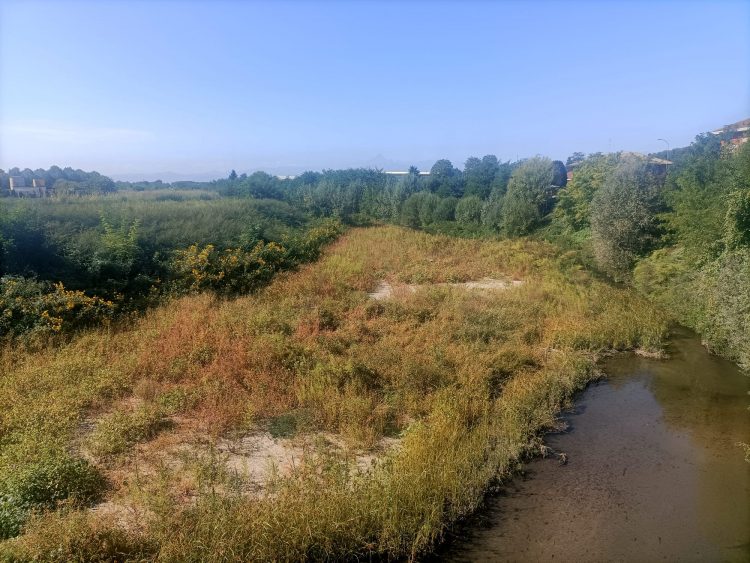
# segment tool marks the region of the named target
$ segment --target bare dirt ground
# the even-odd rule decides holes
[[[258,432],[235,440],[223,439],[216,445],[227,468],[238,473],[246,481],[249,492],[258,492],[263,490],[266,482],[275,471],[281,476],[291,473],[295,467],[304,462],[306,457],[322,450],[333,451],[352,459],[355,468],[360,471],[368,471],[380,457],[390,450],[397,448],[400,440],[396,438],[383,438],[373,450],[350,450],[339,437],[330,433],[317,433],[291,438],[273,438],[269,432]]]
[[[482,278],[482,280],[457,283],[417,284],[400,284],[394,285],[386,281],[381,281],[376,288],[374,292],[369,293],[370,298],[377,300],[385,300],[400,295],[414,293],[421,289],[431,287],[449,287],[473,290],[503,290],[522,285],[524,282],[520,280],[502,280],[491,278]]]

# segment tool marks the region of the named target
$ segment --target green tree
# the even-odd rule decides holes
[[[488,229],[497,232],[502,231],[503,217],[503,208],[505,196],[505,191],[494,187],[487,201],[484,204],[482,211],[482,225]]]
[[[449,159],[440,159],[431,168],[429,180],[429,190],[435,193],[442,197],[461,197],[463,194],[463,181],[461,171],[455,168]]]
[[[658,191],[658,182],[645,158],[630,155],[621,159],[616,168],[608,175],[602,188],[597,191],[593,198],[591,208],[591,219],[592,237],[595,259],[602,270],[616,279],[626,278],[637,258],[654,249],[659,239],[661,227],[656,215],[660,210]]]
[[[554,220],[561,222],[566,230],[579,231],[586,229],[590,226],[591,202],[595,194],[603,185],[607,176],[616,165],[618,159],[616,155],[601,155],[588,158],[576,167],[571,181],[557,193],[557,203],[554,213]]]
[[[412,228],[418,228],[421,226],[420,213],[420,195],[416,193],[410,195],[404,202],[401,209],[401,223],[406,226]]]
[[[433,223],[436,219],[436,212],[440,204],[441,198],[435,194],[427,192],[420,192],[416,194],[419,198],[419,218],[422,226],[426,226]]]
[[[698,136],[693,144],[687,149],[680,149],[676,156],[677,163],[667,179],[666,199],[672,210],[663,217],[674,239],[697,259],[708,256],[716,256],[722,251],[727,240],[727,220],[728,206],[735,192],[750,188],[750,144],[746,144],[733,155],[722,158],[719,144],[710,136]]]
[[[435,211],[434,216],[435,221],[454,221],[457,204],[459,200],[453,197],[449,197],[445,198],[441,198],[440,202]]]
[[[512,173],[503,205],[503,229],[510,236],[518,236],[527,234],[537,226],[551,207],[553,199],[552,181],[553,177],[552,163],[549,159],[542,157],[537,157],[527,160],[520,164]]]
[[[502,224],[503,230],[508,237],[521,236],[529,233],[533,228],[539,224],[541,217],[538,206],[530,193],[522,190],[510,189],[504,199],[502,209]]]
[[[577,164],[585,160],[585,155],[581,152],[575,152],[570,156],[568,157],[565,163],[567,167]]]
[[[565,188],[567,181],[567,170],[564,164],[560,160],[556,160],[552,162],[553,174],[552,185],[561,188]]]
[[[496,155],[485,155],[481,160],[475,157],[471,157],[466,161],[463,175],[465,182],[464,196],[477,196],[484,200],[490,195],[495,177],[499,170],[499,164]]]
[[[738,190],[730,194],[728,201],[728,207],[725,219],[724,228],[725,232],[724,237],[726,248],[732,250],[744,247],[750,247],[750,186],[748,189]]]
[[[481,216],[483,205],[482,200],[477,196],[474,195],[465,197],[459,200],[456,206],[455,213],[456,221],[460,224],[466,226],[478,226],[481,222]]]

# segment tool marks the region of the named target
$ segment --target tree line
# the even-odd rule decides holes
[[[54,190],[56,194],[65,195],[85,195],[113,193],[116,189],[115,182],[110,178],[95,171],[88,172],[78,169],[67,167],[63,169],[56,165],[46,169],[31,170],[27,168],[22,170],[16,167],[12,168],[6,172],[0,169],[0,196],[9,194],[11,177],[18,177],[23,178],[26,186],[31,186],[34,180],[44,180],[46,187]]]
[[[211,182],[112,184],[107,201],[114,202],[112,192],[119,189],[122,194],[171,188],[175,201],[161,201],[157,217],[145,210],[153,205],[126,201],[99,208],[97,202],[76,218],[75,204],[31,205],[0,216],[0,245],[5,240],[4,262],[6,274],[38,276],[54,282],[66,277],[72,289],[110,298],[115,292],[142,294],[152,281],[168,275],[165,263],[174,264],[175,255],[194,261],[211,245],[205,259],[220,263],[221,252],[241,247],[241,241],[279,242],[284,225],[294,228],[330,217],[350,226],[386,221],[429,231],[465,236],[540,237],[576,252],[582,263],[618,281],[632,283],[671,309],[682,322],[700,331],[714,349],[750,368],[750,233],[750,145],[723,145],[721,136],[700,134],[690,146],[658,155],[675,159],[668,165],[637,153],[573,153],[565,164],[540,156],[513,162],[501,162],[493,155],[468,158],[461,170],[446,159],[437,160],[426,176],[413,166],[405,175],[390,175],[375,169],[325,170],[282,179],[263,172],[230,176]],[[54,167],[34,174],[65,174],[78,183],[96,181],[101,175]],[[174,192],[175,187],[198,194],[198,190],[219,195],[216,201],[185,197]],[[232,201],[253,202],[254,211],[243,216]],[[105,208],[120,210],[115,220],[100,216]],[[124,260],[137,239],[137,258]],[[85,230],[70,227],[82,220]],[[245,256],[248,265],[257,258]]]

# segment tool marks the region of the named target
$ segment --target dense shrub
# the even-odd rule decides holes
[[[70,331],[111,319],[116,309],[114,302],[95,297],[90,297],[79,291],[68,291],[61,283],[55,284],[50,288],[44,283],[24,278],[7,276],[0,279],[0,337],[27,334],[47,335]]]
[[[251,292],[268,283],[277,271],[317,258],[323,246],[339,235],[342,229],[341,224],[335,221],[328,221],[317,227],[312,229],[303,237],[286,239],[289,248],[275,242],[251,241],[246,247],[228,248],[220,252],[213,244],[202,247],[192,245],[186,249],[176,251],[172,264],[172,271],[175,289],[179,292],[196,292],[211,290],[225,294],[235,294]]]
[[[241,248],[230,248],[219,252],[214,246],[209,244],[202,248],[197,245],[192,245],[184,250],[176,251],[173,263],[173,269],[176,287],[192,292],[197,292],[209,289],[224,293],[249,292],[268,282],[284,262],[285,249],[277,243],[258,242],[253,248],[247,251]]]
[[[98,471],[85,460],[59,454],[44,460],[21,467],[0,477],[0,539],[12,537],[18,534],[24,522],[34,510],[49,509],[54,508],[59,501],[69,500],[76,504],[86,504],[98,499],[104,487],[104,482]]]
[[[668,309],[683,323],[698,331],[709,348],[713,351],[737,361],[744,369],[750,370],[750,249],[725,252],[716,259],[696,265],[691,254],[678,247],[658,250],[638,264],[634,271],[634,282],[637,288],[651,297]]]
[[[696,316],[695,328],[714,351],[737,361],[745,369],[750,371],[750,249],[729,251],[700,269],[696,276],[695,282],[697,297],[700,301],[700,311]]]
[[[122,453],[134,444],[150,439],[166,426],[164,415],[161,409],[150,405],[144,405],[132,410],[118,410],[99,421],[88,442],[89,448],[97,456],[109,456]]]
[[[454,197],[447,197],[441,199],[435,211],[434,216],[435,221],[452,221],[456,219],[455,215],[457,206],[459,200]]]
[[[455,213],[456,220],[459,224],[476,226],[480,224],[483,205],[481,199],[477,196],[469,196],[461,199],[456,206]]]

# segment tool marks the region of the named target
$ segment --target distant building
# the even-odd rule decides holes
[[[655,157],[650,157],[648,160],[650,167],[658,173],[666,175],[669,165],[673,164],[673,162],[668,160]]]
[[[18,197],[44,197],[50,194],[47,189],[45,179],[32,179],[32,186],[26,186],[26,182],[24,176],[11,176],[9,179],[9,184],[11,195]]]
[[[749,140],[750,136],[750,118],[743,120],[711,132],[713,135],[722,136],[721,143],[722,147],[729,147],[732,151]]]
[[[572,163],[566,165],[566,170],[567,182],[570,182],[573,178],[574,170],[580,165],[582,161],[576,161],[574,162],[570,162]]]
[[[620,157],[629,156],[647,160],[650,170],[658,176],[666,176],[668,166],[673,164],[673,161],[655,157],[650,157],[641,153],[628,151],[624,151],[620,153]],[[567,165],[567,181],[570,182],[573,178],[576,168],[581,165],[584,161],[577,161]]]

